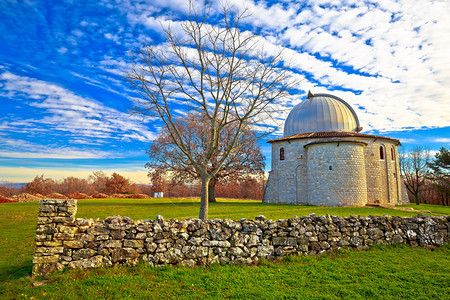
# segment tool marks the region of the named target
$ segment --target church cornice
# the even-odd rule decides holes
[[[344,131],[340,132],[321,132],[303,133],[281,138],[276,139],[268,141],[268,143],[274,143],[278,142],[295,140],[299,139],[318,138],[344,138],[348,137],[353,138],[362,138],[381,139],[390,141],[396,143],[398,146],[402,143],[397,139],[374,135],[358,133],[359,132],[351,132]]]

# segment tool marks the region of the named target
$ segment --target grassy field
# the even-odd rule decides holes
[[[445,206],[426,204],[418,204],[420,205],[413,204],[410,204],[406,205],[400,205],[398,206],[405,207],[410,207],[416,210],[427,210],[435,214],[436,215],[450,215],[450,206]]]
[[[217,266],[189,269],[172,267],[154,268],[144,265],[136,267],[119,267],[108,269],[82,270],[68,270],[50,275],[45,281],[38,279],[34,280],[29,277],[31,271],[38,203],[0,204],[0,299],[48,299],[139,298],[217,298],[239,298],[298,299],[307,298],[326,299],[345,298],[368,299],[404,298],[425,299],[450,299],[450,245],[432,251],[418,248],[412,249],[405,246],[377,247],[365,252],[346,251],[314,257],[291,257],[282,262],[264,262],[258,266]],[[136,219],[153,219],[159,214],[167,218],[197,218],[199,206],[199,199],[97,199],[91,200],[79,200],[77,217],[102,218],[111,215],[123,215]],[[318,215],[329,214],[342,216],[357,215],[382,215],[413,216],[417,213],[377,208],[331,208],[267,204],[256,201],[220,200],[210,205],[210,218],[229,218],[233,219],[250,218],[262,214],[271,219],[286,218],[314,213]],[[447,207],[420,205],[410,205],[414,208],[429,210],[437,215],[450,214]]]

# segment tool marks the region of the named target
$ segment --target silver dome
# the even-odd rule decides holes
[[[318,94],[314,95],[310,91],[306,100],[296,105],[289,114],[285,122],[284,131],[284,135],[285,137],[303,133],[340,131],[357,132],[361,131],[361,129],[357,115],[350,105],[343,100],[335,96],[327,94]]]

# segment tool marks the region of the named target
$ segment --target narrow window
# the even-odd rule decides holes
[[[280,148],[280,160],[285,160],[285,152],[284,148]]]
[[[380,146],[380,159],[383,160],[384,158],[384,153],[383,148],[384,147]]]
[[[394,148],[391,148],[391,160],[394,161],[394,155],[395,157],[394,152]]]
[[[332,170],[333,168],[331,164],[329,167],[329,170]]]

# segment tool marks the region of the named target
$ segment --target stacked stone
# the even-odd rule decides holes
[[[179,265],[192,267],[196,265],[225,264],[249,264],[258,262],[261,258],[272,259],[289,255],[311,255],[346,248],[364,250],[375,244],[406,244],[414,246],[440,246],[450,238],[450,216],[432,217],[421,215],[410,218],[379,216],[362,217],[353,215],[347,218],[314,215],[271,221],[260,215],[253,220],[243,219],[239,221],[224,219],[214,219],[203,221],[198,219],[186,220],[166,220],[159,215],[156,220],[134,221],[127,217],[111,216],[104,220],[82,219],[74,219],[76,204],[75,200],[46,200],[42,202],[38,220],[33,275],[45,274],[54,269],[60,269],[66,266],[70,268],[87,268],[104,267],[119,264],[133,265],[142,260],[152,265]]]
[[[55,269],[61,269],[60,258],[65,253],[65,248],[63,244],[63,240],[74,239],[74,233],[77,228],[73,225],[77,209],[77,204],[76,200],[70,199],[46,199],[38,201],[41,203],[38,215],[35,242],[36,240],[35,254],[33,260],[33,275],[38,275],[45,274]]]

